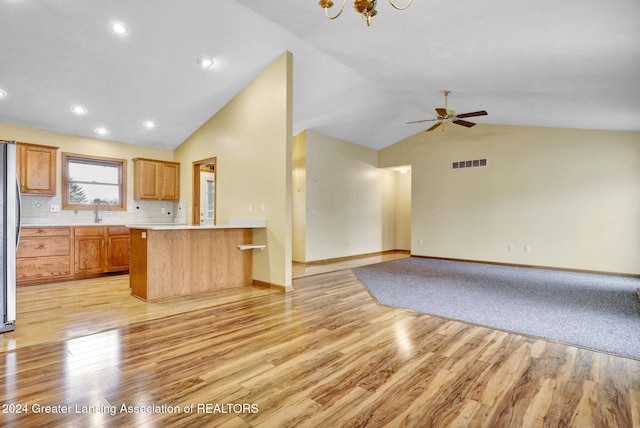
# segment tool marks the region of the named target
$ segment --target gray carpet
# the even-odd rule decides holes
[[[440,260],[413,257],[352,269],[376,298],[382,304],[445,317],[629,357],[640,360],[640,303],[637,293],[640,283],[640,279],[625,277]]]

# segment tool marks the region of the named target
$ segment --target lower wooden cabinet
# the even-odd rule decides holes
[[[16,261],[16,277],[18,283],[36,282],[52,278],[65,279],[72,275],[73,269],[72,258],[71,227],[45,227],[39,228],[24,227],[21,232]]]
[[[74,230],[74,274],[92,274],[105,272],[106,262],[105,227],[100,227],[88,226],[86,227],[75,227]]]
[[[74,227],[24,227],[21,233],[21,238],[17,254],[16,264],[18,285],[38,284],[94,276],[104,273],[129,272],[130,244],[129,229],[123,226],[78,226]]]
[[[129,229],[123,226],[88,226],[86,227],[75,227],[74,235],[75,253],[75,274],[86,274],[110,272],[129,271],[130,244]]]
[[[130,261],[130,232],[128,228],[121,226],[117,226],[115,227],[108,227],[107,236],[107,262],[106,271],[108,272],[129,271]]]

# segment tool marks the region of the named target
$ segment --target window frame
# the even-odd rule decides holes
[[[127,169],[128,159],[123,159],[62,152],[62,178],[61,182],[62,188],[62,210],[95,210],[95,203],[77,204],[70,203],[69,184],[75,181],[68,181],[68,168],[69,162],[74,160],[99,165],[104,165],[115,166],[119,168],[118,186],[119,190],[119,205],[111,205],[111,210],[118,211],[126,211],[127,181]]]

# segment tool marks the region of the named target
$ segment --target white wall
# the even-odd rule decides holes
[[[395,249],[395,177],[396,173],[377,168],[378,156],[376,151],[306,130],[306,178],[298,183],[294,183],[294,191],[305,194],[304,228],[305,234],[305,259],[296,261],[315,261],[383,251]]]
[[[444,132],[420,133],[380,151],[380,166],[412,164],[412,253],[417,255],[633,274],[640,274],[640,133],[489,125],[478,125],[471,129],[449,125]],[[488,158],[489,166],[452,171],[451,162],[472,159]]]

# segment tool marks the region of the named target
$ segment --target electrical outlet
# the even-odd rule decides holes
[[[418,239],[418,244],[421,245],[423,245],[423,241],[421,238],[419,241]]]
[[[165,214],[166,210],[163,206],[161,209],[161,214]]]
[[[507,250],[511,252],[512,251],[514,251],[514,245],[512,244],[508,244],[507,246]]]
[[[524,245],[524,251],[526,252],[530,252],[531,250],[531,249],[530,245],[526,244],[528,245]]]
[[[58,205],[52,204],[50,207],[50,212],[54,212],[55,213],[60,212],[60,206]]]
[[[133,207],[131,206],[128,207],[128,212],[131,213],[133,213]]]

